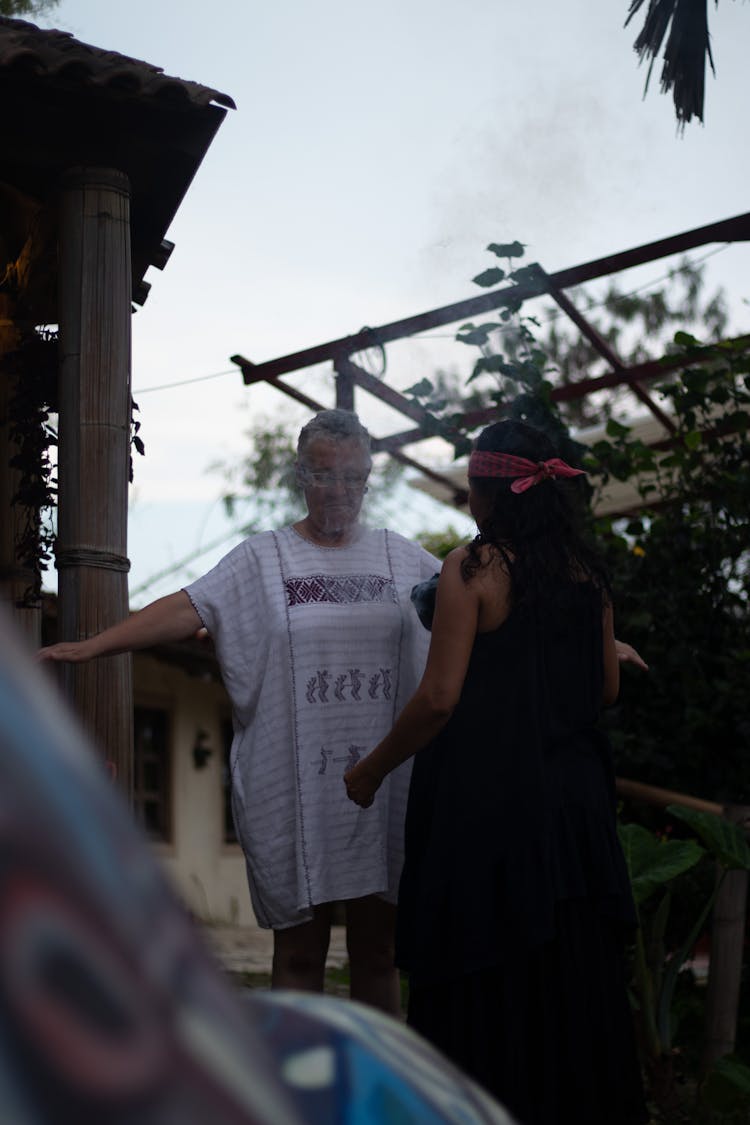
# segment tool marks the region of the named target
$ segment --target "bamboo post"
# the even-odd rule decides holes
[[[746,924],[748,873],[743,870],[730,870],[725,875],[717,896],[713,909],[706,1005],[706,1023],[705,1044],[702,1063],[705,1072],[720,1058],[734,1051],[736,1037]],[[750,807],[731,805],[724,810],[728,820],[750,830]]]
[[[59,573],[59,627],[61,640],[83,639],[124,618],[128,614],[127,501],[130,447],[131,267],[129,182],[125,175],[113,169],[75,168],[67,171],[62,182],[59,255],[60,373],[58,485],[59,489],[57,565]],[[65,691],[97,747],[110,764],[121,788],[129,795],[132,791],[133,722],[131,656],[122,654],[83,665],[66,665],[62,676]]]

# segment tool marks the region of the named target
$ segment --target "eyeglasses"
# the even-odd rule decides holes
[[[325,471],[316,472],[302,468],[299,474],[302,481],[307,484],[320,488],[331,488],[340,484],[348,491],[366,491],[367,475],[357,474],[338,474]]]

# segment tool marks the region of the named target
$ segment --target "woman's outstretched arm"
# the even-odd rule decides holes
[[[187,594],[181,590],[157,600],[118,623],[89,638],[79,641],[62,642],[39,649],[36,660],[43,662],[84,663],[98,657],[112,655],[152,646],[156,644],[184,640],[192,636],[202,627],[202,623]]]
[[[417,690],[402,710],[389,734],[364,758],[344,775],[348,797],[362,807],[369,807],[386,775],[431,741],[447,723],[460,697],[478,624],[480,604],[479,583],[475,580],[465,583],[460,572],[460,563],[465,551],[460,547],[446,558],[439,579],[429,653],[424,674]]]

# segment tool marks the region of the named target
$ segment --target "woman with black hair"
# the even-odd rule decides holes
[[[469,462],[470,506],[480,532],[472,543],[449,554],[439,578],[429,657],[421,683],[388,735],[344,777],[350,799],[367,808],[386,774],[416,752],[406,822],[406,859],[399,892],[396,963],[409,974],[409,1023],[497,1096],[523,1125],[623,1125],[647,1120],[626,989],[624,946],[636,920],[624,858],[616,835],[614,781],[609,746],[598,724],[601,708],[615,702],[620,684],[611,592],[603,566],[580,534],[572,495],[584,474],[561,461],[546,436],[521,422],[504,421],[484,429]]]

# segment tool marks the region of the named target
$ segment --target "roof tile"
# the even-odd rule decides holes
[[[232,98],[212,88],[190,81],[166,75],[162,69],[140,60],[83,43],[66,31],[41,29],[26,21],[0,16],[0,70],[24,71],[69,85],[106,89],[137,98],[182,101],[202,106],[215,102],[227,108],[237,108]]]

